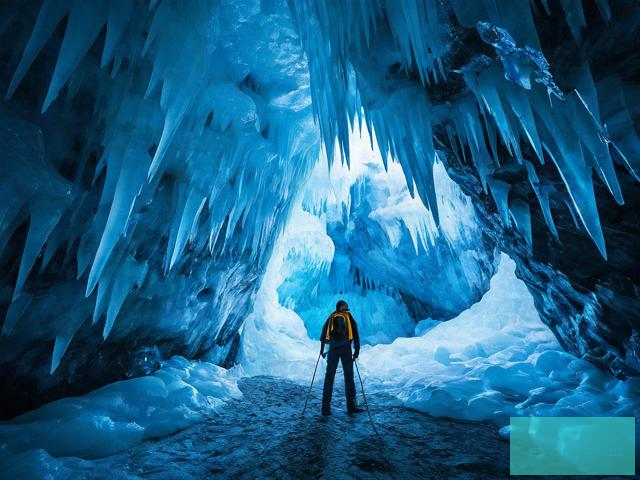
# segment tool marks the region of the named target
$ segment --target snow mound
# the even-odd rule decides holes
[[[361,369],[369,381],[370,388],[387,391],[393,394],[406,405],[433,415],[479,421],[493,421],[500,424],[509,423],[509,417],[526,415],[543,416],[633,416],[638,404],[640,382],[636,379],[622,381],[602,372],[588,362],[563,351],[552,333],[541,321],[524,283],[515,276],[515,263],[502,253],[499,269],[492,279],[490,288],[480,301],[454,319],[437,324],[418,337],[398,339],[391,344],[365,347],[361,355]]]
[[[236,384],[235,373],[206,362],[191,362],[181,357],[174,357],[153,374],[110,384],[81,397],[70,397],[49,403],[12,421],[0,423],[0,470],[22,458],[40,457],[39,449],[54,457],[72,456],[88,459],[104,457],[132,447],[148,439],[170,435],[191,425],[203,417],[214,412],[231,399],[240,397],[241,393]]]

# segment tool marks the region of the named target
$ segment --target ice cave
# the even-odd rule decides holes
[[[504,478],[511,475],[634,475],[640,402],[640,7],[636,0],[0,0],[0,475],[3,479],[398,478]]]

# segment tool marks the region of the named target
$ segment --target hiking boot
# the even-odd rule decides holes
[[[358,407],[355,407],[347,410],[348,414],[353,414],[360,413],[365,411],[366,410]]]

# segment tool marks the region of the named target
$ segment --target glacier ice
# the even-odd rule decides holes
[[[36,338],[53,350],[48,371],[56,373],[79,331],[84,343],[112,342],[114,355],[128,337],[138,347],[178,337],[182,347],[170,346],[163,354],[192,355],[217,348],[220,363],[233,362],[232,342],[270,255],[273,242],[285,223],[294,198],[319,157],[319,136],[312,117],[307,66],[284,1],[262,7],[254,1],[230,2],[160,0],[155,2],[46,0],[22,11],[3,5],[7,18],[0,28],[4,38],[24,29],[10,46],[12,79],[6,87],[6,100],[0,107],[0,140],[5,156],[0,164],[0,249],[4,266],[12,258],[21,258],[16,280],[1,293],[9,308],[3,327],[4,360],[18,358],[27,343]],[[78,352],[80,364],[87,361],[86,353]],[[60,306],[52,305],[53,298],[62,295]]]
[[[399,336],[412,335],[416,322],[428,316],[444,320],[452,317],[478,299],[486,289],[493,270],[493,246],[482,237],[472,205],[449,178],[440,161],[434,164],[434,180],[439,188],[436,199],[440,213],[439,226],[419,198],[411,197],[400,164],[382,159],[373,134],[371,144],[366,125],[350,135],[350,166],[335,164],[329,170],[323,160],[319,163],[301,194],[301,206],[289,221],[285,237],[279,241],[287,246],[282,261],[283,281],[276,287],[280,304],[298,313],[310,331],[319,331],[327,315],[327,308],[341,298],[348,302],[358,322],[361,338],[368,343],[388,342]]]
[[[376,135],[380,150],[400,163],[409,186],[432,211],[434,186],[428,172],[438,157],[480,211],[480,223],[502,250],[509,252],[535,297],[543,321],[555,331],[566,349],[579,356],[588,355],[593,362],[618,376],[637,375],[640,370],[639,354],[631,337],[636,328],[637,279],[627,273],[637,270],[638,257],[633,248],[638,231],[633,220],[637,208],[638,92],[635,36],[640,18],[637,5],[615,2],[511,2],[507,1],[387,2],[364,0],[349,3],[348,8],[336,0],[289,1],[309,63],[311,93],[325,145],[341,144],[340,151],[347,154],[348,126],[361,119]],[[586,327],[574,328],[572,323],[581,323]]]
[[[309,352],[316,349],[315,340],[332,306],[341,298],[346,299],[358,323],[362,341],[369,344],[388,343],[399,337],[413,336],[417,321],[427,313],[442,320],[454,316],[480,298],[488,286],[488,280],[493,272],[493,247],[481,240],[472,205],[448,177],[440,163],[436,164],[434,173],[439,189],[440,226],[436,226],[434,218],[418,198],[411,197],[400,164],[383,161],[375,139],[371,144],[366,125],[350,134],[350,166],[333,164],[330,169],[321,160],[307,182],[271,258],[254,303],[254,307],[243,326],[238,360],[245,374],[269,374],[302,380],[313,372]]]
[[[0,106],[0,266],[0,303],[6,313],[0,339],[0,370],[3,386],[21,385],[18,380],[33,379],[36,402],[140,374],[139,354],[155,348],[164,359],[179,354],[229,366],[239,357],[247,373],[307,374],[307,354],[328,308],[341,296],[349,301],[370,349],[388,360],[378,379],[395,374],[400,398],[433,413],[480,419],[534,411],[561,413],[616,412],[628,407],[607,397],[589,398],[590,387],[608,385],[626,399],[633,395],[635,382],[616,382],[562,351],[532,312],[519,311],[506,284],[515,283],[523,306],[534,308],[503,259],[492,290],[478,304],[496,267],[496,245],[513,255],[544,319],[565,348],[623,375],[640,365],[630,278],[638,258],[620,246],[633,230],[634,180],[639,180],[638,92],[630,71],[606,66],[599,51],[611,53],[619,37],[604,38],[598,22],[609,23],[619,7],[602,0],[586,8],[581,1],[548,2],[324,0],[170,0],[132,1],[26,0],[21,10],[12,1],[0,5],[0,85],[7,98]],[[501,300],[520,316],[483,339],[453,344],[438,337],[457,326],[474,332],[489,303],[498,311]],[[582,259],[575,236],[593,243],[596,258]],[[417,374],[427,367],[444,376],[435,387]],[[405,346],[425,353],[425,361],[398,354]],[[286,352],[271,351],[283,334],[292,345]],[[524,338],[532,341],[517,352],[499,342],[519,343]],[[578,387],[575,396],[564,394],[567,385]],[[411,375],[402,376],[400,366],[406,361]],[[602,311],[615,321],[598,322]],[[614,309],[619,291],[627,296]],[[595,25],[599,38],[587,35]]]

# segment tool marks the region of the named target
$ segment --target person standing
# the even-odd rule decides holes
[[[355,397],[355,389],[353,363],[358,357],[360,348],[360,341],[356,322],[350,312],[347,302],[341,300],[336,303],[336,309],[328,318],[324,324],[320,338],[321,344],[320,354],[325,357],[324,348],[326,343],[330,346],[327,354],[327,367],[324,381],[322,405],[322,416],[331,416],[331,401],[336,370],[339,362],[341,362],[344,374],[347,410],[349,414],[365,411],[356,406]],[[351,347],[353,342],[353,355]]]

